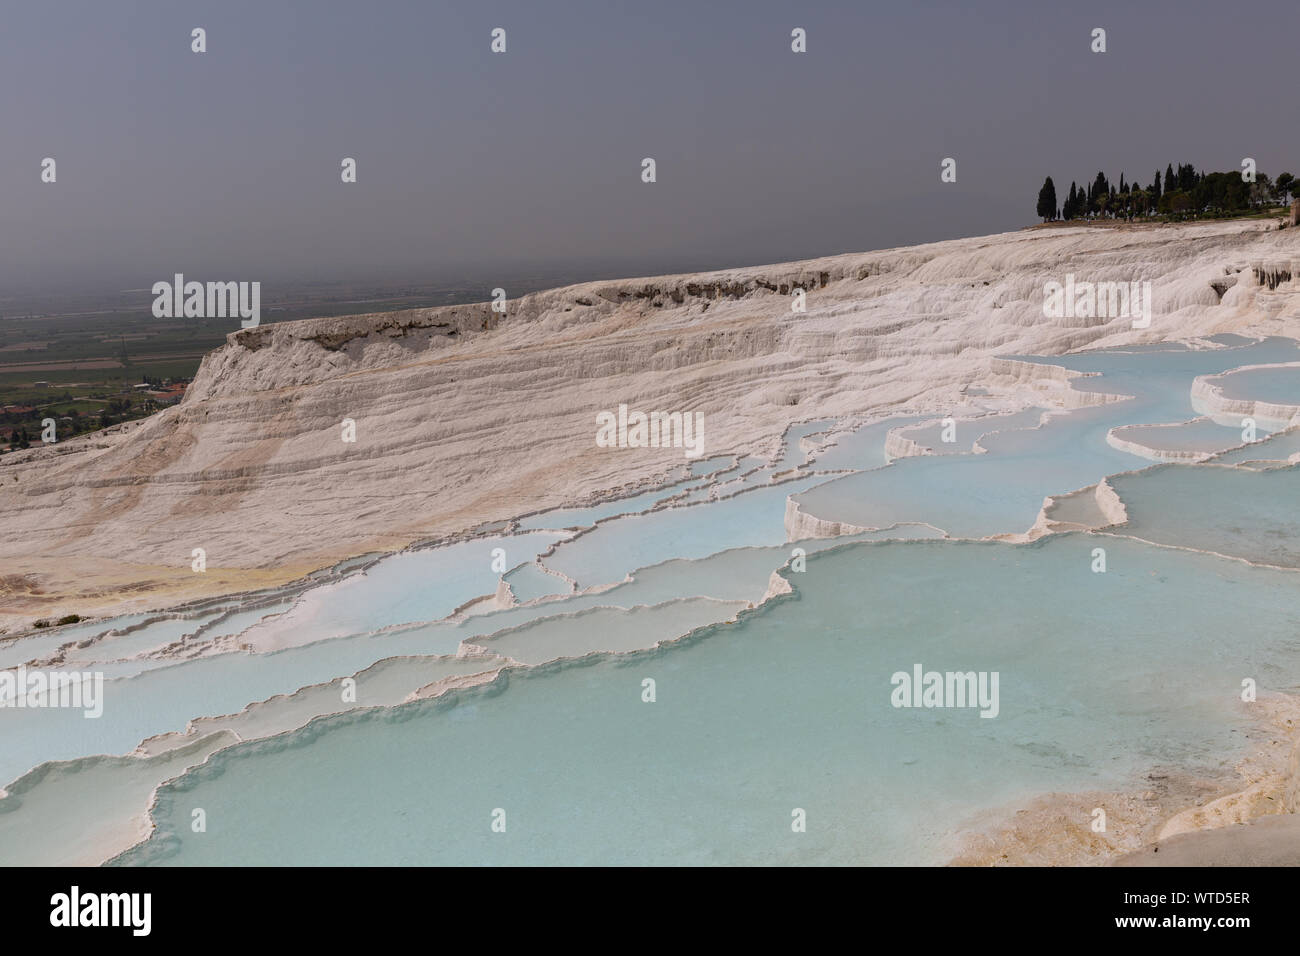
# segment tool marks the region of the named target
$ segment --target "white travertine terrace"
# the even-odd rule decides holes
[[[1246,264],[1300,259],[1300,230],[1277,230],[1275,222],[1233,222],[1167,226],[1047,228],[769,266],[577,285],[512,299],[504,316],[477,305],[283,323],[230,333],[226,345],[207,356],[183,403],[141,423],[6,457],[0,467],[0,570],[6,586],[0,625],[12,632],[53,613],[114,613],[279,584],[351,556],[464,533],[482,524],[640,486],[682,467],[681,449],[599,449],[594,440],[597,411],[629,407],[703,412],[707,455],[769,453],[791,422],[859,416],[900,407],[953,408],[967,384],[993,382],[1029,402],[1070,407],[1115,399],[1068,387],[1072,374],[996,357],[1201,337],[1223,332],[1300,336],[1294,281],[1269,271],[1262,284]],[[1041,308],[1044,283],[1068,273],[1108,281],[1153,281],[1156,313],[1150,328],[1136,331],[1127,319],[1047,319]],[[808,313],[791,312],[791,290],[807,289]],[[191,572],[191,551],[205,548],[208,572]],[[344,418],[356,421],[357,443],[339,440]]]
[[[1112,447],[1154,461],[1188,462],[1193,463],[1207,461],[1234,444],[1225,438],[1224,447],[1208,451],[1175,447],[1168,447],[1137,441],[1127,436],[1135,431],[1163,429],[1170,430],[1166,433],[1176,442],[1177,430],[1191,422],[1183,423],[1165,423],[1136,426],[1130,425],[1111,428],[1107,433],[1107,443]],[[1191,421],[1200,421],[1204,419],[1195,419]]]
[[[337,560],[434,536],[464,535],[540,509],[623,494],[682,469],[681,456],[594,448],[594,412],[620,403],[705,412],[712,454],[782,453],[784,430],[793,422],[956,407],[967,384],[995,385],[1004,405],[1076,408],[1123,400],[1126,396],[1079,390],[1080,372],[993,356],[1208,336],[1223,331],[1294,335],[1300,330],[1289,273],[1268,272],[1263,283],[1234,274],[1226,292],[1199,288],[1245,249],[1300,246],[1300,232],[1269,232],[1257,222],[1159,229],[1049,229],[757,269],[578,286],[523,298],[500,321],[481,306],[294,323],[237,333],[207,360],[186,403],[138,426],[18,456],[0,469],[0,506],[33,551],[26,562],[10,539],[0,546],[12,621],[50,614],[49,607],[160,605],[211,580],[210,590],[249,590]],[[520,624],[462,643],[454,657],[388,657],[352,675],[372,682],[365,706],[390,706],[496,680],[516,657],[490,653],[521,635],[546,633],[573,620],[625,613],[659,644],[679,639],[702,619],[733,620],[755,604],[696,596],[629,608],[599,606]],[[183,729],[147,738],[133,754],[139,769],[133,791],[139,804],[165,779],[237,742],[289,732],[339,709],[337,678],[256,701],[231,714],[196,716]],[[1077,328],[1040,317],[1041,283],[1064,271],[1153,280],[1179,308],[1144,331],[1092,319]],[[1031,530],[997,538],[1025,542],[1057,531],[1110,529],[1129,520],[1123,502],[1105,479],[1092,486],[1046,499]],[[1284,785],[1295,809],[1297,749],[1287,772],[1215,806],[1215,819],[1187,818],[1186,828],[1251,817]],[[88,862],[96,862],[147,834],[148,821],[124,799],[116,830],[108,814]],[[258,639],[280,607],[262,595],[263,626],[193,649],[178,643],[161,657],[227,652],[233,639],[254,653],[292,644]],[[856,534],[868,529],[809,516],[789,496],[784,517],[788,541]],[[453,609],[450,620],[518,605],[504,577],[495,589]],[[625,645],[565,643],[562,652],[539,648],[537,661],[647,644],[629,627]],[[916,423],[889,432],[891,455],[933,452],[905,436]],[[808,315],[788,314],[788,289],[802,282],[810,288]],[[787,576],[773,570],[759,604],[793,591]],[[208,549],[211,577],[189,572],[189,549]],[[338,442],[338,422],[348,416],[359,423],[356,447]],[[554,545],[532,564],[578,591],[578,582],[544,564]],[[120,569],[75,580],[78,572],[112,560]],[[203,621],[190,609],[194,637],[227,615]],[[415,669],[430,661],[449,672],[436,677]],[[670,621],[662,636],[647,624],[657,615]],[[824,443],[801,437],[799,458]],[[95,654],[104,640],[86,639],[78,647]]]
[[[818,518],[802,510],[799,503],[793,496],[787,498],[784,522],[787,541],[791,542],[800,540],[837,537],[863,533],[872,529],[848,523]]]
[[[1279,365],[1258,365],[1244,366],[1214,375],[1197,376],[1193,383],[1191,393],[1193,406],[1208,415],[1226,418],[1248,417],[1270,422],[1293,423],[1300,419],[1300,403],[1289,404],[1261,401],[1248,398],[1230,398],[1224,395],[1222,381],[1235,373],[1262,369],[1285,368],[1300,368],[1296,363],[1283,363]]]

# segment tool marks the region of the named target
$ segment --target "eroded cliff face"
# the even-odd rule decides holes
[[[1008,373],[992,356],[1204,336],[1227,331],[1300,336],[1300,314],[1289,264],[1300,259],[1300,230],[1277,231],[1275,224],[1233,222],[1179,227],[1051,228],[765,267],[572,286],[512,299],[504,316],[484,304],[282,323],[231,333],[225,346],[207,356],[183,403],[141,423],[12,456],[0,462],[0,583],[0,627],[54,613],[122,608],[124,595],[150,607],[200,593],[266,586],[355,554],[468,531],[481,524],[630,488],[682,469],[682,449],[603,449],[595,443],[597,413],[618,408],[704,414],[705,454],[776,452],[782,431],[793,422],[874,413],[896,406],[939,412],[968,384]],[[1043,285],[1070,272],[1085,280],[1154,283],[1155,315],[1150,329],[1134,330],[1129,319],[1043,318]],[[207,573],[189,568],[195,547],[206,550]],[[792,311],[794,289],[806,290],[807,312]],[[356,422],[356,443],[342,441],[343,419]]]

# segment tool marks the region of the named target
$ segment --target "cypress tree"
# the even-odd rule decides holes
[[[1057,201],[1054,183],[1049,175],[1040,190],[1037,203],[1037,215],[1046,222],[1055,218]]]
[[[1089,213],[1095,213],[1100,211],[1100,205],[1103,197],[1109,197],[1109,187],[1104,173],[1099,171],[1097,174],[1090,192],[1089,207]]]

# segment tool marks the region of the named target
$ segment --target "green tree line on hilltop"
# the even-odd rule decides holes
[[[1080,188],[1074,181],[1060,206],[1053,180],[1049,175],[1039,191],[1036,212],[1044,222],[1056,220],[1134,219],[1158,217],[1174,220],[1203,217],[1222,217],[1285,203],[1292,193],[1300,194],[1300,185],[1289,171],[1282,173],[1273,181],[1266,173],[1256,172],[1253,182],[1244,181],[1242,172],[1198,172],[1192,164],[1181,164],[1175,169],[1171,163],[1162,175],[1158,169],[1148,186],[1130,182],[1122,172],[1117,185],[1109,181],[1103,172],[1098,172],[1092,182]]]

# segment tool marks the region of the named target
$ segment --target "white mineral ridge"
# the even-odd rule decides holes
[[[1224,332],[1300,336],[1297,283],[1260,284],[1251,265],[1300,260],[1300,229],[1278,230],[1275,220],[1176,226],[1054,227],[768,266],[577,285],[512,299],[504,316],[484,304],[298,321],[236,331],[204,361],[183,402],[145,421],[0,459],[2,625],[10,629],[58,612],[103,613],[279,583],[349,556],[466,532],[482,524],[642,484],[686,465],[682,449],[615,449],[596,446],[596,414],[626,404],[633,410],[704,413],[704,454],[775,453],[782,430],[794,422],[862,415],[904,405],[939,411],[958,402],[962,386],[991,379],[997,354],[1057,354],[1081,348],[1188,339]],[[1152,281],[1156,309],[1150,329],[1134,330],[1130,319],[1044,318],[1043,287],[1070,272],[1080,281]],[[1054,371],[1001,362],[997,377],[1004,390],[1059,391],[1061,405],[1081,400]],[[807,289],[807,313],[791,311],[794,287]],[[192,550],[206,550],[207,572],[191,571]],[[356,421],[356,444],[341,441],[341,422]]]

